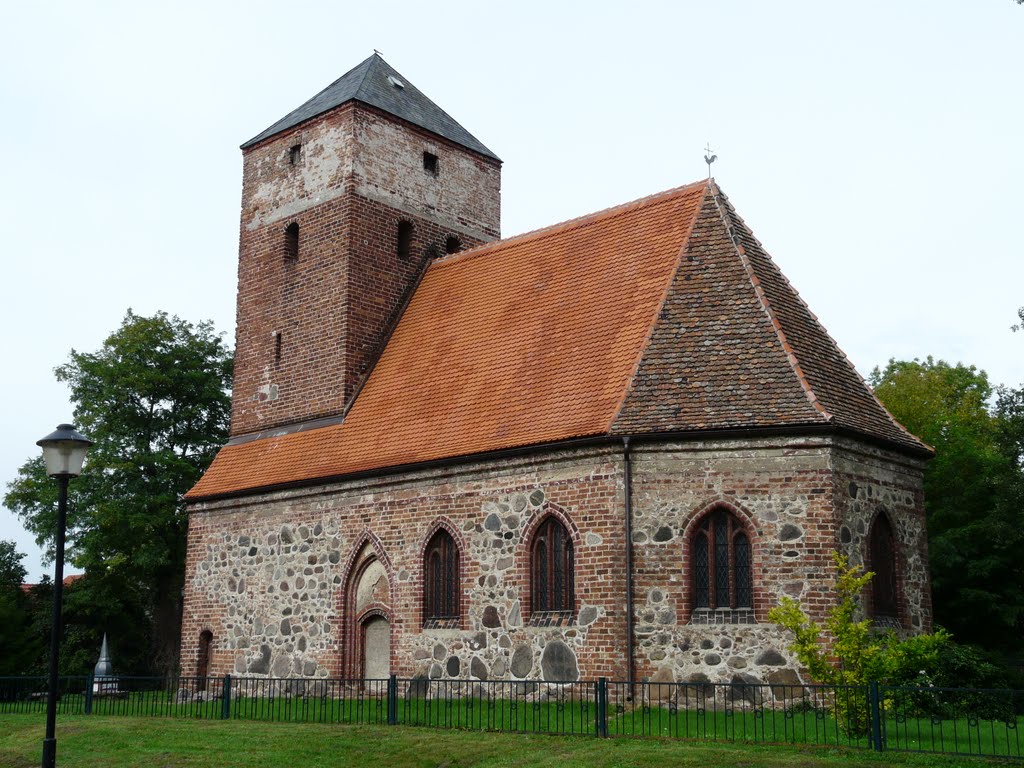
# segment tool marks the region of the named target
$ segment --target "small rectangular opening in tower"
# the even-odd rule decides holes
[[[413,226],[411,222],[403,220],[399,222],[397,234],[397,255],[400,260],[409,260],[411,251],[411,244],[413,232]]]
[[[299,254],[299,225],[295,222],[290,222],[285,229],[284,246],[284,257],[286,262],[294,262],[298,260]]]
[[[423,164],[424,170],[434,176],[437,176],[439,171],[438,160],[438,156],[432,153],[424,151],[423,154]]]
[[[301,144],[295,144],[289,148],[289,163],[294,166],[299,164],[301,159]]]
[[[283,335],[281,331],[273,331],[274,347],[274,356],[275,362],[280,362],[282,351],[282,337]]]

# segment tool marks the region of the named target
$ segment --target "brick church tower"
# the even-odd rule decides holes
[[[431,258],[499,238],[501,160],[376,54],[242,146],[244,163],[238,282],[236,355],[232,423],[232,438],[317,426],[341,419]]]

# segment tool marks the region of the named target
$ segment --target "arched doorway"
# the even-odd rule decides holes
[[[367,542],[354,557],[346,584],[343,622],[346,636],[343,670],[350,679],[379,680],[389,678],[392,667],[391,626],[391,587],[386,560],[371,543]]]
[[[388,678],[391,674],[390,661],[390,625],[387,619],[381,615],[372,615],[362,623],[362,667],[364,680],[376,680]]]

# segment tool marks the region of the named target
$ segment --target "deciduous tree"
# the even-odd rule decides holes
[[[890,361],[884,370],[875,369],[870,379],[877,395],[902,424],[935,448],[936,454],[924,476],[935,621],[952,631],[959,640],[1003,650],[1020,650],[1024,631],[1024,560],[1020,556],[1024,542],[1024,507],[1021,502],[1020,440],[1024,427],[1011,416],[1020,413],[1020,392],[1001,390],[994,410],[989,407],[996,393],[985,373],[971,366],[953,365],[930,357],[923,361]]]
[[[95,441],[82,475],[71,484],[69,502],[68,560],[86,571],[89,588],[76,597],[93,613],[114,601],[121,615],[144,621],[149,649],[121,648],[122,654],[149,654],[152,668],[167,672],[176,665],[185,554],[186,517],[181,495],[196,481],[228,434],[232,356],[210,323],[192,324],[162,312],[150,317],[137,316],[129,310],[120,327],[93,354],[72,350],[69,361],[55,370],[58,380],[69,384],[77,427]],[[46,477],[40,458],[32,458],[21,468],[18,478],[9,485],[4,503],[18,514],[40,543],[52,546],[56,515],[55,484]]]

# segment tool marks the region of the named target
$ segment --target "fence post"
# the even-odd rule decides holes
[[[600,677],[597,684],[597,736],[602,738],[607,737],[608,733],[607,718],[607,681],[605,677]]]
[[[884,751],[884,746],[882,736],[882,722],[879,689],[879,685],[877,681],[871,681],[869,692],[870,705],[869,710],[869,715],[871,731],[871,738],[872,746],[875,751]]]
[[[230,719],[231,695],[231,674],[225,674],[222,689],[222,696],[221,719]]]
[[[388,681],[387,688],[387,719],[388,725],[397,725],[397,675],[391,674]]]
[[[92,713],[93,699],[94,673],[90,673],[87,677],[85,695],[84,712],[87,716]]]

